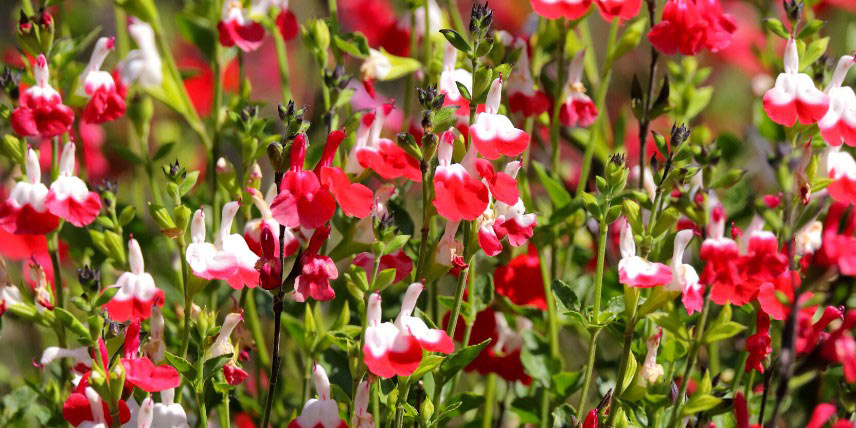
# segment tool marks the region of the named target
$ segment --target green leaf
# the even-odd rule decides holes
[[[186,176],[182,182],[179,186],[179,192],[180,196],[184,196],[188,192],[194,187],[197,181],[200,171],[189,171]]]
[[[375,283],[373,285],[373,290],[383,290],[392,284],[395,278],[396,270],[395,268],[390,268],[381,271],[377,276]]]
[[[441,29],[440,31],[446,39],[453,46],[458,50],[466,54],[470,53],[472,49],[466,40],[456,31],[452,29]]]
[[[411,374],[409,378],[409,382],[413,382],[417,381],[423,377],[424,375],[433,370],[442,364],[445,358],[444,356],[438,355],[425,355],[422,359],[417,369]]]
[[[352,32],[339,35],[334,35],[333,40],[334,44],[341,50],[348,53],[353,56],[359,58],[365,58],[369,56],[369,45],[365,36],[359,32]]]
[[[789,39],[790,37],[789,33],[786,29],[782,22],[778,19],[774,18],[767,18],[763,20],[764,27],[775,34],[784,39]]]
[[[472,96],[469,89],[467,87],[464,83],[457,81],[455,81],[457,88],[459,92],[463,98],[469,101],[472,100]]]
[[[611,54],[611,60],[614,61],[631,51],[640,43],[642,36],[645,32],[647,25],[647,19],[643,17],[643,18],[637,20],[626,29],[617,43]]]
[[[583,376],[581,371],[565,371],[552,375],[551,390],[559,397],[563,399],[568,397],[576,391],[582,384],[581,380]]]
[[[62,308],[54,307],[54,312],[58,321],[59,321],[67,328],[83,338],[90,339],[88,328],[70,312]]]
[[[677,223],[681,215],[679,211],[673,207],[669,207],[664,210],[658,219],[651,232],[652,237],[656,238],[666,232],[671,230]]]
[[[175,145],[175,142],[170,142],[160,146],[152,158],[152,162],[160,161],[167,156]]]
[[[812,19],[805,24],[798,34],[796,38],[801,39],[809,38],[818,32],[825,24],[823,20]]]
[[[801,72],[809,69],[813,63],[817,61],[827,50],[828,45],[830,38],[828,37],[824,37],[810,43],[805,50],[805,53],[800,58],[800,67],[799,69]]]
[[[110,302],[115,295],[118,291],[120,287],[109,287],[105,288],[95,301],[95,306],[100,307]]]
[[[226,363],[230,361],[232,357],[231,353],[212,358],[204,361],[203,366],[203,375],[202,380],[206,380],[210,378],[216,374]]]
[[[422,65],[421,62],[415,59],[407,57],[401,57],[390,54],[381,47],[381,52],[389,61],[391,66],[390,71],[380,80],[388,81],[397,79],[420,69]]]
[[[392,253],[401,248],[407,243],[410,238],[410,235],[397,235],[385,244],[383,253],[384,255]]]
[[[178,30],[181,35],[193,45],[198,47],[208,61],[214,57],[215,48],[217,41],[217,35],[214,30],[216,26],[207,19],[199,16],[186,13],[179,13],[174,15]]]
[[[128,205],[121,211],[118,220],[120,226],[125,226],[131,222],[134,218],[136,214],[135,206],[131,205]]]
[[[682,416],[689,416],[711,409],[720,403],[723,400],[708,394],[702,395],[697,394],[692,396],[688,402],[686,403],[681,412]]]
[[[638,204],[634,201],[628,198],[627,198],[622,201],[622,210],[626,218],[632,227],[633,230],[639,231],[643,230],[641,217],[640,216],[640,208]]]
[[[714,326],[704,333],[703,342],[708,344],[730,338],[740,333],[748,327],[733,321],[729,321]]]
[[[573,426],[574,416],[576,412],[574,408],[570,404],[564,403],[554,409],[552,413],[553,419],[553,428],[561,428]]]
[[[572,311],[578,311],[580,307],[580,300],[568,284],[558,279],[554,279],[551,284],[551,288],[557,302],[559,310],[563,312]]]
[[[473,82],[474,86],[472,92],[474,102],[481,103],[485,101],[493,80],[491,69],[484,67],[477,70],[473,77]]]
[[[192,364],[185,359],[179,356],[174,355],[168,352],[165,352],[165,358],[169,364],[178,370],[181,375],[186,379],[195,379],[196,375],[196,371]]]
[[[104,230],[105,244],[108,250],[107,255],[115,261],[124,265],[126,261],[124,249],[124,241],[120,235],[112,231]]]
[[[472,360],[476,358],[491,341],[492,340],[488,339],[478,344],[463,347],[452,353],[447,356],[440,366],[436,378],[448,379],[468,365]]]
[[[544,186],[553,204],[554,208],[559,208],[569,203],[573,199],[563,184],[548,175],[543,165],[537,161],[533,161],[532,165],[541,182]]]
[[[527,374],[545,386],[550,386],[552,373],[556,373],[560,370],[559,363],[551,357],[549,347],[545,339],[535,332],[531,330],[523,332],[524,344],[520,359]]]
[[[740,181],[740,180],[747,171],[740,169],[731,169],[725,173],[718,176],[712,179],[708,186],[709,189],[729,188],[735,184]]]

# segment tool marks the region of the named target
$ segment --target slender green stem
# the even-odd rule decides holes
[[[580,195],[585,190],[591,168],[591,163],[593,158],[595,145],[598,143],[598,133],[603,131],[603,125],[606,120],[607,113],[604,108],[606,93],[610,83],[612,72],[613,50],[616,42],[619,23],[619,19],[615,18],[612,23],[607,44],[606,55],[601,71],[600,84],[597,90],[595,100],[596,108],[598,112],[598,116],[590,130],[589,141],[587,142],[579,180],[576,195]]]
[[[396,402],[395,423],[395,428],[402,428],[404,420],[404,405],[407,401],[409,393],[410,387],[409,377],[399,377],[399,392],[398,397]]]
[[[490,373],[487,378],[484,392],[485,408],[482,420],[482,428],[492,428],[493,424],[493,416],[496,398],[496,390],[497,378],[495,373]]]
[[[684,400],[692,371],[696,362],[709,312],[710,308],[709,292],[705,299],[705,302],[695,334],[688,354],[685,371],[683,377],[680,390],[669,423],[667,427],[672,428],[676,428],[680,419],[680,415],[684,404]]]
[[[52,232],[48,235],[48,247],[54,276],[56,307],[60,308],[64,308],[64,295],[62,275],[58,247],[59,241],[58,236],[63,224],[62,221],[56,230]],[[64,323],[59,322],[55,327],[59,346],[62,348],[67,348],[67,341]],[[69,368],[64,358],[60,360],[62,385],[66,385],[70,377]]]
[[[115,30],[117,53],[120,58],[124,58],[129,50],[130,43],[127,28],[127,16],[124,10],[119,7],[114,7],[114,12]]]
[[[208,427],[207,417],[208,417],[207,411],[204,398],[204,394],[200,390],[196,395],[198,406],[198,417],[199,419],[198,426],[203,427]]]
[[[422,218],[421,239],[417,259],[416,275],[414,279],[418,280],[422,279],[427,259],[428,242],[430,234],[430,226],[434,211],[430,208],[433,177],[433,172],[429,164],[425,161],[421,161],[420,166],[422,174]]]
[[[246,323],[250,331],[257,348],[256,355],[261,366],[265,369],[269,369],[271,364],[263,334],[254,296],[254,289],[250,288],[245,288],[247,291],[245,304],[242,306],[245,310],[245,317]]]
[[[631,357],[632,349],[632,341],[636,323],[636,310],[640,293],[639,289],[629,287],[625,286],[625,298],[626,300],[625,311],[627,322],[624,333],[623,349],[618,372],[617,382],[611,402],[615,403],[615,399],[620,397],[623,391],[625,378],[628,374],[628,362]],[[607,426],[613,426],[615,415],[619,412],[612,410],[607,420]]]
[[[276,24],[274,24],[271,31],[274,36],[274,41],[277,57],[281,87],[282,99],[282,103],[284,104],[291,100],[292,96],[290,88],[290,75],[289,62],[286,42],[285,41]]]
[[[548,339],[552,358],[560,358],[558,343],[558,318],[555,301],[551,287],[552,280],[555,278],[555,274],[549,273],[545,262],[547,258],[543,252],[539,257],[541,261],[540,266],[542,278],[542,283],[547,309],[546,317],[547,315]],[[552,252],[558,251],[555,245]],[[553,257],[553,263],[557,260]]]
[[[597,323],[599,316],[601,305],[601,297],[607,240],[608,226],[602,218],[599,224],[598,248],[593,308],[592,315],[592,321]],[[586,402],[592,378],[596,352],[597,339],[600,331],[600,329],[591,332],[587,364],[579,403],[577,409],[577,418],[581,419],[586,407]]]
[[[461,34],[466,34],[467,29],[464,25],[456,0],[447,0],[447,5],[452,22],[456,30]]]
[[[554,104],[550,122],[550,140],[552,153],[551,157],[552,173],[557,176],[560,176],[560,168],[561,154],[559,141],[561,125],[559,118],[560,110],[562,103],[557,101]],[[568,27],[567,21],[563,18],[559,21],[560,29],[560,38],[557,44],[558,48],[557,56],[558,64],[558,70],[556,87],[554,97],[555,100],[561,100],[564,90],[564,85],[559,83],[564,81],[566,72],[565,44],[564,42],[567,37]]]
[[[425,76],[425,80],[426,82],[430,81],[430,73],[427,72],[430,66],[430,61],[432,57],[432,44],[430,38],[430,12],[429,10],[430,2],[426,0],[423,5],[424,17],[424,28],[422,41],[425,47],[424,52],[423,67],[424,65],[426,71]]]
[[[222,57],[222,49],[219,43],[216,44],[212,67],[214,78],[213,96],[212,119],[213,123],[212,142],[208,167],[211,179],[210,202],[213,208],[214,222],[213,224],[218,225],[220,220],[220,210],[218,194],[218,175],[216,169],[216,165],[220,156],[220,142],[222,122],[221,118],[222,114],[224,93],[223,89],[222,72],[223,68]]]

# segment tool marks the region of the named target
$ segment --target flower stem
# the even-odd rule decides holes
[[[619,19],[615,18],[612,23],[610,29],[609,38],[607,43],[606,54],[601,72],[600,81],[596,94],[595,102],[598,115],[594,123],[590,129],[589,141],[587,143],[577,188],[576,195],[580,195],[585,190],[591,168],[591,165],[598,134],[601,130],[606,119],[607,113],[604,109],[605,103],[606,93],[610,83],[612,72],[613,52],[616,41],[619,24]]]
[[[409,378],[399,377],[399,390],[398,397],[396,403],[395,424],[395,428],[402,428],[404,420],[404,405],[407,401],[410,389]]]
[[[497,378],[495,373],[490,373],[487,378],[484,392],[485,406],[481,428],[492,428],[493,420],[494,406],[496,399],[496,388]]]
[[[682,379],[681,386],[670,421],[667,427],[674,428],[678,427],[678,422],[684,404],[684,400],[689,382],[689,378],[695,365],[699,350],[701,347],[701,340],[703,336],[706,323],[710,307],[709,291],[705,301],[698,325],[688,354],[685,371]]]
[[[564,81],[566,64],[565,55],[566,54],[564,41],[567,37],[568,27],[566,20],[563,18],[559,21],[560,29],[560,36],[557,45],[558,68],[557,81],[554,97],[556,101],[554,104],[550,124],[550,140],[552,152],[551,159],[552,171],[554,175],[559,176],[560,163],[561,157],[559,139],[561,126],[559,116],[561,105],[561,101],[565,86],[559,83]]]
[[[591,321],[596,323],[599,317],[601,305],[601,297],[607,240],[608,226],[603,218],[599,223],[599,231],[597,261],[595,282],[594,301]],[[599,328],[591,332],[587,364],[579,403],[577,407],[577,418],[581,420],[586,407],[586,402],[592,378],[596,352],[597,339],[601,330]]]
[[[270,369],[271,362],[268,353],[260,323],[256,301],[253,295],[254,289],[250,288],[246,288],[247,292],[246,299],[246,303],[242,306],[245,308],[246,322],[257,348],[256,355],[261,366],[266,369]]]
[[[64,294],[62,276],[58,247],[58,235],[63,223],[61,222],[57,229],[48,235],[48,249],[50,256],[54,276],[56,308],[64,308]],[[57,338],[60,348],[67,348],[67,339],[64,324],[60,322],[56,326]],[[65,359],[61,359],[61,375],[62,385],[65,385],[70,378],[69,369]]]
[[[623,349],[619,367],[618,378],[617,376],[615,391],[611,399],[614,404],[616,399],[620,397],[624,386],[624,380],[627,375],[628,366],[628,362],[632,352],[632,340],[637,320],[635,315],[640,293],[638,289],[625,286],[625,298],[626,300],[625,311],[627,322],[624,333]],[[607,420],[607,426],[612,426],[615,416],[618,412],[613,408]]]
[[[647,96],[644,101],[643,106],[643,110],[639,125],[639,160],[640,172],[638,184],[639,189],[643,187],[645,173],[645,155],[647,140],[647,136],[651,120],[650,115],[650,111],[653,106],[654,82],[655,76],[657,72],[657,65],[659,56],[659,52],[652,46],[651,48],[649,72],[647,87]],[[656,16],[656,0],[646,0],[648,10],[650,27],[654,27]]]

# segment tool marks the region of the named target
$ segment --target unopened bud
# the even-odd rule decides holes
[[[99,282],[100,272],[98,269],[91,269],[88,264],[81,268],[77,269],[78,276],[78,280],[80,284],[85,290],[94,291],[98,290],[99,286]]]

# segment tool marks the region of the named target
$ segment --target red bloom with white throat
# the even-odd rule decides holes
[[[850,146],[856,146],[856,93],[848,86],[842,86],[844,79],[856,60],[853,56],[847,55],[841,57],[834,72],[833,76],[825,91],[829,97],[829,109],[818,123],[823,138],[829,145],[838,146],[843,142]]]
[[[452,105],[457,106],[456,114],[459,116],[468,117],[470,108],[469,103],[461,94],[458,88],[458,83],[464,86],[468,91],[472,92],[472,74],[467,70],[460,68],[456,68],[457,54],[457,49],[451,43],[447,43],[445,47],[443,61],[443,68],[438,83],[438,88],[441,93],[445,94],[443,105],[448,106]]]
[[[514,157],[523,153],[529,144],[530,138],[528,134],[522,130],[515,128],[511,121],[505,116],[498,113],[501,100],[502,80],[501,76],[494,80],[488,93],[484,112],[478,114],[474,124],[469,127],[469,134],[472,138],[473,144],[481,155],[490,160],[495,160],[501,155]]]
[[[119,92],[113,77],[109,72],[100,69],[109,52],[115,48],[115,38],[101,37],[96,43],[88,64],[81,75],[78,84],[78,94],[89,99],[83,113],[83,120],[88,123],[103,123],[117,119],[124,115],[126,107],[124,98]]]
[[[419,296],[424,288],[422,283],[413,283],[408,287],[403,300],[400,312],[394,323],[390,322],[381,322],[381,299],[379,291],[374,293],[369,297],[367,312],[368,326],[365,332],[365,344],[363,348],[364,360],[371,373],[384,378],[390,378],[396,375],[409,376],[419,367],[424,351],[448,354],[454,351],[454,342],[443,330],[429,328],[421,319],[412,315]]]
[[[692,265],[683,263],[683,255],[689,243],[693,237],[693,230],[686,229],[678,232],[675,237],[674,244],[673,255],[670,266],[672,270],[672,281],[666,288],[670,291],[680,291],[682,294],[682,300],[688,314],[691,315],[695,312],[700,312],[702,308],[703,300],[702,292],[703,288],[699,281],[699,277],[695,269]]]
[[[587,127],[593,124],[598,114],[597,108],[589,96],[585,94],[586,89],[582,82],[583,65],[586,51],[582,50],[574,57],[569,68],[567,80],[563,91],[565,97],[560,108],[559,117],[562,124],[571,127]]]
[[[77,227],[83,227],[93,222],[101,210],[102,204],[98,194],[89,190],[85,182],[74,174],[75,160],[75,146],[74,142],[68,142],[64,146],[60,160],[58,177],[51,185],[44,204],[51,213],[67,221]]]
[[[307,248],[301,259],[302,268],[301,273],[295,280],[293,297],[297,302],[304,302],[310,297],[319,301],[332,300],[335,296],[335,292],[328,281],[338,278],[338,271],[335,264],[331,258],[318,253],[324,243],[330,237],[330,227],[325,225],[316,229],[311,238]]]
[[[226,281],[232,288],[241,289],[245,286],[253,288],[259,284],[259,274],[255,267],[259,257],[248,246],[242,235],[230,233],[234,218],[240,206],[238,202],[228,202],[223,207],[220,227],[214,244],[205,242],[206,231],[205,227],[204,212],[200,209],[195,212],[191,226],[191,236],[192,242],[188,247],[186,253],[186,259],[194,274],[202,279],[221,279]]]
[[[474,220],[484,213],[489,204],[490,196],[487,186],[476,177],[475,162],[476,155],[472,145],[461,163],[452,163],[452,158],[454,134],[450,131],[446,131],[441,135],[438,150],[438,166],[435,171],[434,184],[435,196],[433,204],[439,214],[451,221]]]
[[[793,126],[798,119],[801,124],[811,124],[819,121],[827,112],[830,103],[828,95],[817,89],[811,77],[807,74],[799,72],[799,60],[796,40],[790,39],[786,47],[784,58],[784,72],[777,77],[775,86],[767,91],[763,98],[764,109],[772,121],[783,126]]]
[[[23,92],[19,100],[19,106],[11,114],[10,120],[13,130],[22,137],[32,136],[46,138],[57,136],[70,131],[74,118],[74,114],[71,108],[63,104],[61,96],[49,83],[50,75],[46,58],[43,54],[38,56],[33,67],[33,72],[35,84]]]
[[[49,233],[58,226],[59,219],[46,208],[45,203],[48,193],[48,189],[41,181],[41,173],[38,156],[33,149],[28,149],[26,164],[26,180],[17,182],[5,201],[0,206],[0,226],[10,233],[41,235]]]
[[[833,180],[827,187],[827,191],[833,200],[847,204],[856,204],[856,162],[850,153],[841,150],[840,147],[828,147],[823,154],[823,162],[829,178]]]
[[[509,109],[511,113],[519,113],[525,117],[534,117],[548,111],[550,107],[550,102],[547,96],[543,91],[536,89],[530,66],[527,40],[518,37],[508,41],[513,48],[520,49],[519,57],[513,71],[508,78],[507,89]],[[512,39],[511,35],[504,32],[499,33],[505,39]]]
[[[531,4],[534,11],[541,16],[548,19],[552,19],[565,18],[571,20],[575,20],[580,18],[587,13],[591,4],[592,0],[531,0]]]
[[[672,283],[672,272],[669,267],[661,263],[651,262],[641,257],[636,255],[636,249],[632,229],[629,222],[625,221],[622,227],[620,235],[620,252],[622,257],[618,264],[619,272],[619,281],[623,284],[631,287],[640,288],[646,288]]]
[[[128,244],[128,262],[131,270],[121,274],[115,284],[111,286],[119,289],[111,300],[104,306],[112,320],[119,322],[144,320],[151,317],[153,306],[164,306],[164,292],[156,287],[152,276],[144,270],[144,261],[139,243],[131,237]]]

